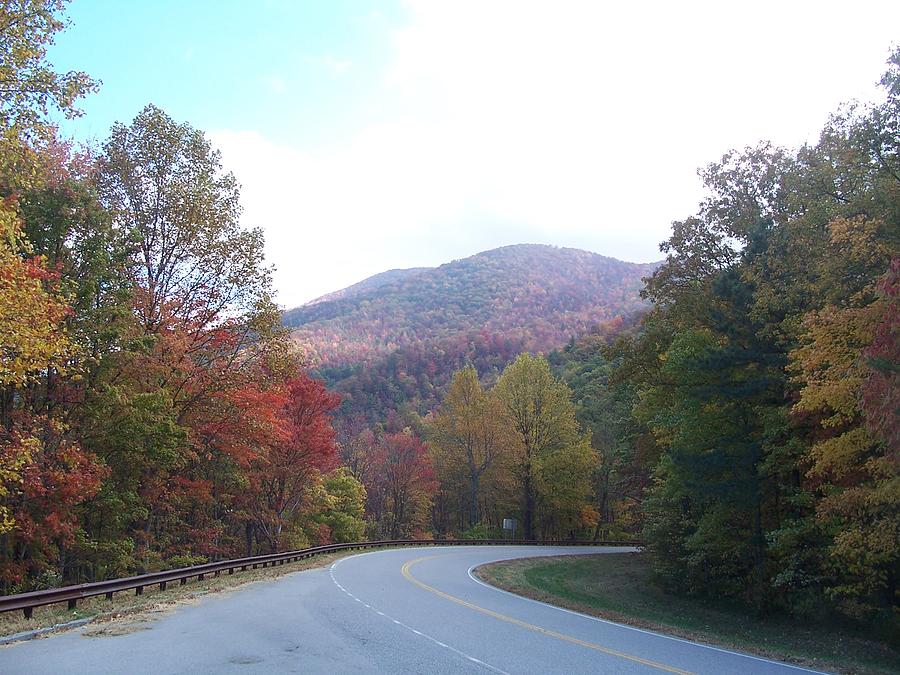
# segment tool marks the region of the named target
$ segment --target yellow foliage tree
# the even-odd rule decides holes
[[[831,591],[844,601],[845,610],[862,617],[869,609],[898,599],[879,597],[896,593],[892,579],[900,561],[900,477],[887,444],[875,437],[867,426],[861,407],[862,389],[871,376],[871,368],[863,353],[873,342],[877,326],[892,309],[888,298],[876,296],[872,265],[883,262],[887,254],[882,245],[872,246],[874,225],[858,220],[840,220],[831,224],[832,244],[837,249],[832,277],[836,286],[847,274],[837,275],[838,270],[867,270],[871,281],[851,296],[849,306],[829,305],[804,317],[801,345],[791,353],[791,367],[802,388],[793,412],[816,417],[822,430],[819,439],[810,447],[808,477],[820,484],[823,495],[817,506],[817,515],[834,536],[830,556],[843,581]]]
[[[505,369],[496,386],[496,392],[504,407],[504,416],[514,432],[516,438],[523,506],[524,536],[529,539],[534,538],[538,525],[545,536],[552,532],[561,533],[580,527],[584,519],[583,508],[590,504],[591,482],[599,461],[596,451],[591,447],[589,434],[582,433],[575,416],[575,409],[569,388],[553,376],[546,358],[523,353]]]
[[[70,343],[64,327],[64,320],[69,310],[63,298],[47,287],[52,275],[45,267],[41,258],[28,258],[30,246],[22,234],[19,219],[5,202],[0,208],[0,385],[11,387],[23,385],[51,365],[57,368],[63,366],[70,349]]]
[[[429,447],[442,488],[466,495],[460,502],[467,504],[467,523],[469,528],[474,527],[481,519],[480,503],[487,492],[495,493],[498,486],[498,476],[508,463],[513,441],[509,428],[503,424],[503,411],[501,402],[490,392],[484,391],[474,367],[468,366],[454,374],[451,384],[431,427]],[[491,494],[495,502],[497,494]]]
[[[63,324],[69,306],[47,287],[51,276],[45,268],[41,259],[29,259],[30,247],[21,230],[20,222],[15,212],[3,200],[0,204],[0,395],[0,410],[5,425],[8,421],[14,390],[30,381],[52,365],[61,366],[68,354],[70,346]],[[22,481],[22,470],[31,459],[30,444],[34,439],[15,439],[3,438],[0,447],[0,534],[10,531],[14,525],[10,510],[6,503],[14,486]]]

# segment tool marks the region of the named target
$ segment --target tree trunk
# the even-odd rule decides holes
[[[478,523],[478,498],[479,476],[476,474],[472,474],[471,479],[471,486],[469,524],[470,529]]]
[[[245,525],[245,530],[246,552],[247,557],[252,556],[253,552],[253,532],[254,528],[252,522],[248,521]]]
[[[524,512],[523,535],[526,540],[534,540],[534,535],[533,520],[535,499],[529,466],[526,472],[524,482],[525,501],[524,508]]]

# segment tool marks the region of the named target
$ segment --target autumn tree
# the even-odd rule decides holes
[[[14,211],[4,203],[0,207],[0,343],[2,350],[0,365],[0,384],[3,388],[3,422],[8,425],[14,390],[39,376],[51,364],[63,367],[70,354],[70,342],[63,327],[70,308],[54,286],[55,276],[47,267],[43,258],[33,256],[30,242],[23,236],[21,222]]]
[[[581,526],[580,517],[590,497],[592,475],[597,466],[597,456],[590,446],[589,436],[582,433],[576,420],[570,391],[566,385],[553,376],[545,358],[524,353],[505,369],[496,386],[496,393],[503,406],[504,415],[515,436],[524,538],[534,539],[539,527],[544,536],[552,532],[568,534]]]
[[[239,188],[233,175],[223,170],[220,153],[212,148],[201,131],[175,121],[157,107],[148,104],[129,126],[115,124],[99,160],[97,180],[103,202],[123,231],[135,242],[131,251],[133,282],[144,296],[138,307],[141,320],[147,332],[154,332],[173,319],[189,323],[193,331],[202,331],[221,321],[226,314],[247,314],[269,301],[270,271],[263,264],[263,237],[260,229],[245,229],[240,226]]]
[[[131,540],[142,553],[142,567],[158,565],[165,554],[216,556],[237,546],[236,527],[246,527],[254,519],[232,503],[246,481],[242,475],[263,451],[246,446],[256,440],[261,448],[259,428],[265,421],[260,406],[246,406],[241,401],[260,402],[273,395],[266,379],[286,378],[284,364],[293,360],[279,323],[279,314],[269,300],[270,276],[262,261],[261,232],[243,229],[239,223],[239,192],[233,177],[222,170],[220,158],[199,130],[175,122],[159,109],[148,105],[128,127],[117,123],[97,162],[96,184],[103,215],[92,232],[113,234],[103,241],[124,243],[123,249],[107,248],[115,257],[109,260],[122,270],[118,286],[128,288],[128,322],[121,328],[117,346],[104,354],[86,400],[84,426],[97,452],[114,468],[108,487],[102,494],[105,505],[87,516],[97,528],[115,538]],[[105,316],[120,317],[121,298],[107,295]],[[108,288],[109,278],[93,274],[89,265],[84,276],[96,288]],[[49,226],[55,223],[53,211],[33,209]],[[115,442],[120,428],[133,430],[124,442]],[[98,312],[86,309],[78,314],[87,318]],[[241,523],[234,522],[234,513],[245,513]],[[98,271],[116,268],[99,264]],[[88,335],[95,342],[104,335]],[[61,259],[67,265],[72,253]]]
[[[285,398],[280,413],[284,420],[286,433],[284,439],[274,444],[252,462],[249,475],[253,501],[253,522],[257,535],[265,541],[272,552],[280,550],[283,531],[299,512],[309,495],[308,491],[318,475],[336,468],[337,454],[330,414],[339,404],[339,397],[328,392],[321,382],[301,373],[286,383]]]
[[[889,296],[889,278],[877,279],[871,271],[867,275],[868,283],[838,306],[830,304],[804,315],[800,345],[791,353],[793,369],[802,388],[794,409],[796,414],[816,415],[821,431],[809,451],[811,465],[807,475],[831,487],[817,505],[818,516],[837,530],[830,552],[831,563],[839,568],[841,581],[830,590],[847,605],[848,611],[860,615],[891,602],[899,581],[894,573],[900,561],[895,540],[900,536],[900,506],[893,496],[897,478],[897,452],[883,436],[871,433],[880,429],[876,408],[866,407],[865,389],[877,384],[886,373],[877,369],[879,362],[864,357],[884,348],[885,327],[896,313],[896,301]],[[866,271],[887,265],[889,250],[877,237],[872,222],[839,220],[830,224],[833,243],[845,249],[833,266],[845,269],[862,257]],[[877,330],[882,338],[881,344],[874,344]],[[890,401],[889,389],[884,394]]]
[[[83,375],[91,381],[103,355],[121,348],[125,336],[133,322],[131,296],[133,291],[127,275],[125,236],[115,225],[101,204],[93,178],[93,160],[89,154],[74,147],[71,143],[51,138],[41,147],[42,178],[23,192],[18,201],[24,232],[36,254],[43,256],[48,267],[57,273],[59,291],[67,297],[71,310],[66,320],[66,330],[76,348]]]
[[[409,430],[382,435],[372,461],[372,484],[368,489],[370,508],[382,536],[392,539],[408,538],[416,535],[425,527],[432,495],[436,488],[433,467],[426,445]]]
[[[510,452],[510,435],[504,426],[501,403],[493,394],[484,391],[473,366],[468,366],[454,374],[449,390],[444,398],[431,426],[430,449],[443,484],[450,484],[461,479],[468,500],[467,521],[469,529],[481,521],[480,504],[484,487],[483,480],[492,470],[503,470],[499,466]]]
[[[362,483],[356,479],[346,467],[340,467],[325,475],[311,487],[306,512],[309,523],[306,527],[307,531],[312,531],[314,541],[321,545],[336,543],[356,542],[364,540],[366,527],[365,514],[366,490]]]
[[[11,436],[2,440],[23,446],[28,459],[21,468],[21,482],[8,497],[15,523],[13,531],[0,538],[0,569],[6,589],[20,587],[29,578],[49,577],[55,584],[70,576],[70,568],[78,566],[76,542],[83,532],[77,507],[97,493],[109,471],[74,440],[61,422],[42,416],[25,417],[14,426]]]
[[[71,116],[79,115],[80,111],[75,106],[76,100],[97,87],[87,74],[73,71],[62,73],[55,72],[46,57],[47,48],[53,43],[54,36],[65,27],[65,20],[61,17],[68,0],[24,0],[20,2],[6,2],[0,8],[0,38],[4,47],[0,55],[0,124],[5,128],[32,129],[44,122],[50,109],[58,109]]]
[[[0,6],[0,393],[0,571],[5,589],[109,577],[214,559],[261,545],[271,549],[302,540],[309,527],[320,527],[319,538],[354,536],[360,529],[358,484],[343,474],[331,474],[337,462],[329,415],[338,400],[299,370],[297,352],[281,327],[281,313],[270,300],[271,273],[262,260],[262,232],[240,226],[239,189],[202,132],[173,120],[153,105],[144,109],[130,125],[116,124],[98,159],[58,139],[49,123],[51,113],[78,114],[75,102],[96,85],[83,73],[57,73],[46,60],[47,47],[64,24],[62,0],[25,0]]]
[[[868,377],[861,387],[862,400],[861,405],[870,433],[883,443],[889,458],[896,465],[900,460],[900,371],[897,366],[900,361],[900,259],[894,258],[891,262],[890,268],[879,281],[877,287],[884,310],[875,326],[872,343],[862,352],[870,371]]]

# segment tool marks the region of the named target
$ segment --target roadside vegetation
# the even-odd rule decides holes
[[[171,582],[164,591],[155,586],[146,586],[142,595],[137,595],[132,591],[123,591],[115,594],[111,600],[99,596],[80,601],[75,610],[68,610],[64,603],[35,608],[32,619],[25,619],[20,611],[0,614],[0,637],[9,637],[21,633],[51,629],[63,630],[81,625],[84,620],[103,623],[126,621],[130,624],[143,623],[159,618],[180,605],[194,603],[206,595],[230,592],[246,585],[260,581],[270,581],[300,571],[326,567],[341,558],[356,554],[360,551],[353,550],[324,554],[277,566],[237,571],[234,575],[208,576],[203,580],[191,579],[184,586]],[[117,628],[110,628],[96,634],[117,634]]]
[[[650,558],[645,554],[622,553],[611,554],[524,559],[494,563],[480,567],[475,572],[478,577],[495,586],[524,596],[613,621],[705,643],[799,664],[807,667],[849,673],[895,674],[900,668],[900,651],[836,617],[816,621],[800,620],[784,616],[760,616],[749,605],[723,600],[718,602],[666,592],[655,581]]]

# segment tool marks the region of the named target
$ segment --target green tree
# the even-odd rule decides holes
[[[599,334],[591,334],[571,343],[566,349],[550,356],[551,362],[571,389],[579,423],[591,433],[591,442],[599,457],[599,465],[594,474],[594,504],[598,517],[594,532],[594,538],[638,538],[641,527],[641,512],[639,506],[649,479],[649,470],[656,448],[650,429],[631,414],[637,399],[637,382],[629,378],[618,377],[618,370],[623,367],[622,346],[634,338],[628,330],[616,339]]]
[[[316,526],[316,536],[320,537],[320,543],[340,543],[361,541],[364,537],[366,528],[365,513],[366,491],[361,482],[356,479],[346,467],[340,467],[324,476],[314,489],[314,493],[310,498],[311,523]],[[328,541],[321,541],[326,538],[322,534],[327,534]]]

